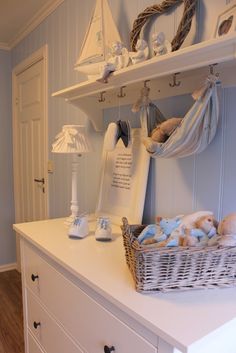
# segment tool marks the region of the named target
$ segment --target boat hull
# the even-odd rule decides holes
[[[75,70],[87,75],[87,78],[90,79],[100,78],[104,67],[106,63],[105,61],[101,61],[103,62],[91,63],[83,65],[77,65],[75,66]]]

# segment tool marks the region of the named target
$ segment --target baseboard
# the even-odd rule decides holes
[[[11,264],[1,265],[0,266],[0,272],[3,272],[17,269],[17,264],[15,263],[9,263]]]

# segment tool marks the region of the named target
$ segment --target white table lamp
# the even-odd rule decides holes
[[[69,225],[73,222],[75,218],[79,213],[78,199],[77,188],[78,166],[78,160],[77,156],[79,156],[92,150],[86,133],[85,131],[85,127],[81,125],[64,125],[61,132],[55,137],[55,141],[52,145],[52,152],[55,153],[73,154],[72,169],[72,190],[71,211],[71,215],[67,218],[65,224]]]

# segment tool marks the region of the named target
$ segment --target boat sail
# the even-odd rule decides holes
[[[114,42],[121,42],[120,36],[114,21],[107,0],[97,0],[94,12],[92,17],[83,43],[80,55],[75,65],[75,69],[88,75],[89,78],[95,75],[99,75],[108,57],[109,52],[111,47]]]

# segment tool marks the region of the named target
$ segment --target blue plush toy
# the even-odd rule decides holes
[[[137,239],[140,244],[149,244],[166,240],[167,237],[166,236],[161,229],[161,227],[157,224],[151,224],[147,226],[143,229],[143,230],[139,235]]]
[[[165,218],[160,220],[158,224],[151,224],[145,227],[138,237],[137,239],[140,244],[150,244],[152,243],[165,241],[172,232],[174,230],[180,225],[181,221],[181,216],[176,216],[178,217],[170,218]],[[172,242],[167,246],[177,246],[177,242],[176,241]]]
[[[172,233],[174,229],[175,229],[180,225],[182,216],[177,216],[173,218],[164,218],[160,220],[160,226],[163,232],[168,236]]]

